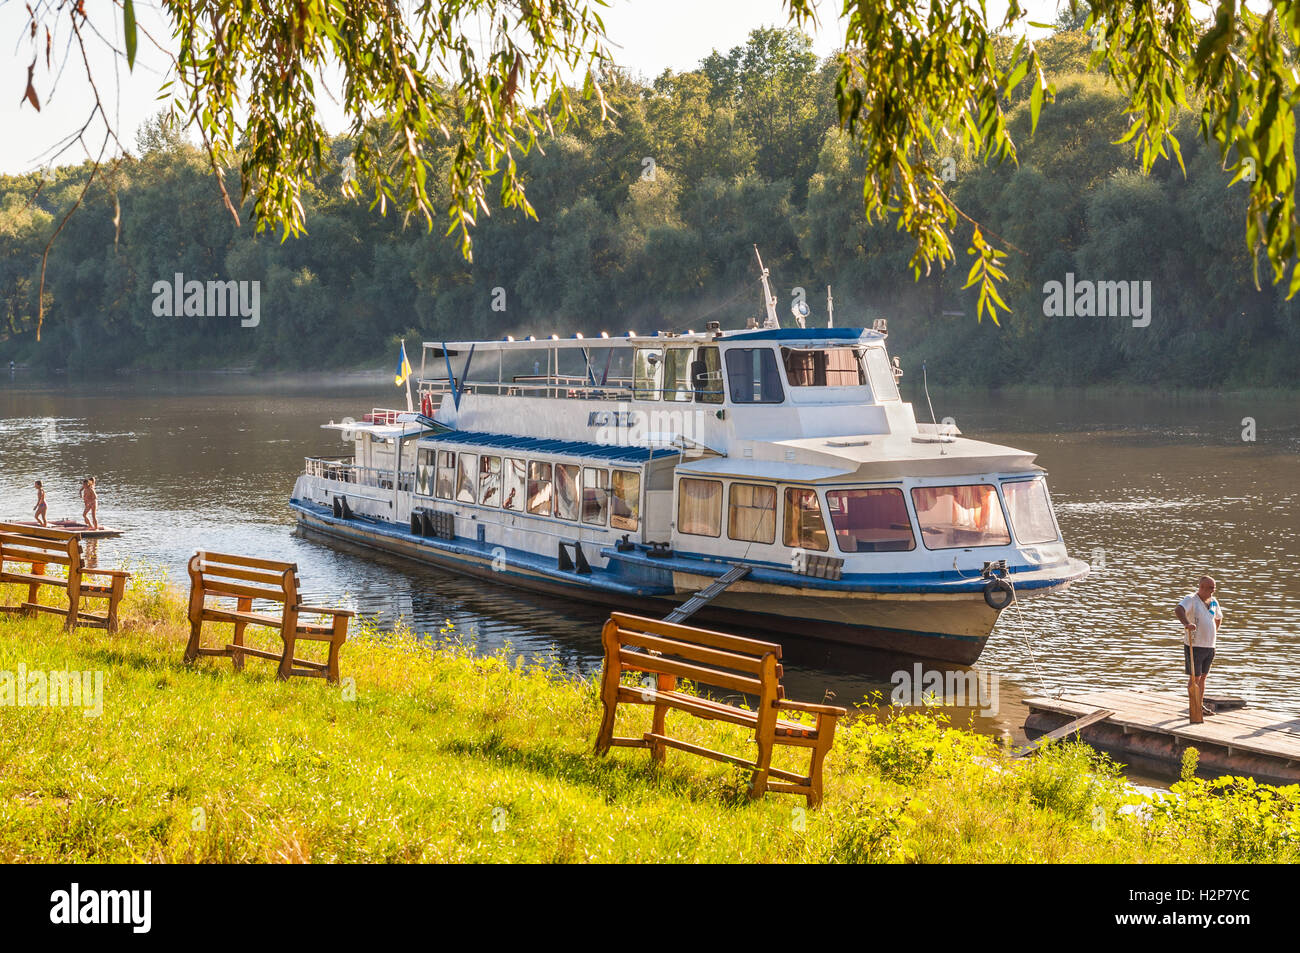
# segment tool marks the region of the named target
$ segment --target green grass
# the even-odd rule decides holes
[[[69,707],[0,707],[0,861],[136,862],[563,861],[1002,861],[1039,862],[1294,861],[1300,858],[1300,789],[1186,781],[1179,800],[1120,810],[1136,798],[1111,763],[1080,744],[1054,745],[1032,761],[1011,763],[989,738],[951,727],[933,713],[859,715],[841,729],[827,764],[826,798],[820,810],[805,811],[802,799],[777,794],[749,803],[743,772],[674,751],[657,771],[642,750],[617,749],[604,759],[591,752],[600,708],[593,683],[568,677],[546,662],[512,661],[507,652],[480,658],[444,636],[436,650],[407,633],[358,632],[343,651],[341,688],[310,678],[277,683],[272,665],[252,659],[239,676],[223,658],[181,663],[185,635],[182,601],[139,573],[116,636],[95,629],[64,633],[58,617],[0,618],[0,671],[103,671],[103,713],[95,718]],[[741,730],[670,713],[669,728],[686,739],[743,754],[749,746]],[[648,726],[647,709],[620,716],[620,734],[639,718]]]

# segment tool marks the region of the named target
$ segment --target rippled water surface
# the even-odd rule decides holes
[[[960,707],[954,715],[986,730],[1020,736],[1024,696],[1059,688],[1183,688],[1174,605],[1204,571],[1217,576],[1226,616],[1209,690],[1245,694],[1259,706],[1300,713],[1300,522],[1296,505],[1300,478],[1300,402],[1238,398],[1095,398],[1076,395],[956,397],[931,388],[938,416],[954,416],[965,434],[1038,452],[1071,553],[1094,564],[1095,574],[1066,593],[1028,601],[1004,614],[978,668],[999,678],[999,704],[988,716]],[[105,383],[0,377],[0,517],[30,519],[36,478],[46,482],[51,518],[79,515],[78,479],[97,476],[101,522],[125,531],[124,537],[98,542],[100,564],[136,563],[163,566],[179,584],[186,558],[198,547],[295,560],[311,601],[345,599],[386,625],[402,617],[418,630],[436,630],[449,620],[487,650],[509,643],[525,653],[554,655],[567,670],[585,674],[598,667],[600,610],[499,588],[384,556],[299,535],[286,502],[304,456],[345,453],[337,435],[319,424],[396,402],[396,389],[377,378],[254,379],[219,375]],[[892,665],[792,639],[786,644],[789,693],[816,701],[830,688],[841,702],[854,702],[875,689],[889,693]],[[1256,440],[1243,440],[1243,418],[1254,418]]]

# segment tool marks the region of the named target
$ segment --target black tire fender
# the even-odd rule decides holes
[[[983,589],[983,596],[986,603],[990,608],[1000,612],[1011,604],[1015,599],[1014,588],[1010,582],[1001,578],[993,578],[988,581]]]

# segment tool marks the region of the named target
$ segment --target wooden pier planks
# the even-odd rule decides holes
[[[82,539],[92,539],[122,536],[124,531],[102,526],[98,529],[93,529],[84,523],[73,520],[64,519],[62,520],[49,520],[46,528],[69,532]],[[16,525],[31,527],[40,527],[37,522],[29,520],[11,521]]]
[[[1278,763],[1289,771],[1300,765],[1300,717],[1285,713],[1243,708],[1206,716],[1203,723],[1194,725],[1188,722],[1186,694],[1104,690],[1054,699],[1041,697],[1026,699],[1031,714],[1041,712],[1074,719],[1103,708],[1113,712],[1104,724],[1118,727],[1126,735],[1145,735],[1173,740],[1182,746],[1220,746],[1230,759],[1235,755],[1247,754]]]
[[[1111,716],[1115,713],[1109,709],[1099,708],[1073,719],[1068,723],[1041,736],[1028,745],[1019,749],[1013,753],[1012,757],[1019,758],[1033,754],[1043,742],[1051,740],[1058,740],[1081,732],[1086,728]]]

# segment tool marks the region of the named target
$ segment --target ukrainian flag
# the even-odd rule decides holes
[[[401,358],[396,372],[395,383],[396,387],[401,387],[406,381],[412,373],[412,367],[407,357],[404,340],[401,345]]]

